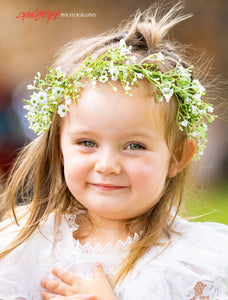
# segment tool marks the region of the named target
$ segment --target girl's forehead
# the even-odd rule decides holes
[[[126,128],[144,128],[150,130],[158,130],[162,132],[164,131],[164,123],[163,121],[164,117],[162,111],[162,103],[155,103],[153,92],[143,85],[138,87],[132,87],[131,91],[131,95],[126,95],[126,94],[121,85],[115,82],[115,86],[118,88],[117,92],[114,92],[111,86],[102,83],[98,85],[99,90],[96,90],[88,85],[81,94],[79,99],[77,105],[72,104],[66,117],[64,118],[63,125],[69,128],[75,128],[82,126],[88,126],[96,127],[103,126],[103,130],[107,130],[111,127],[115,127],[117,131]]]

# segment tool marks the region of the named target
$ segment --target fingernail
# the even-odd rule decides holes
[[[84,295],[86,294],[82,295],[82,299],[86,299],[87,300],[89,297],[89,299],[94,297],[96,295],[92,294]]]
[[[100,262],[99,264],[98,262],[96,265],[97,268],[100,268],[101,266]]]
[[[55,266],[53,269],[52,267],[52,272],[57,272],[58,270]]]
[[[41,285],[44,285],[45,283],[45,279],[42,279],[40,282]]]

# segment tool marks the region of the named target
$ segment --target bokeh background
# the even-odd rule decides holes
[[[144,10],[155,1],[151,0],[117,0],[113,1],[97,0],[44,0],[36,1],[20,0],[16,1],[10,0],[0,0],[0,7],[0,112],[0,169],[4,180],[11,165],[21,147],[34,137],[31,131],[27,129],[22,99],[27,97],[26,85],[31,83],[36,72],[39,71],[44,74],[57,50],[68,41],[82,37],[96,35],[110,29],[118,24],[138,9]],[[211,63],[211,74],[221,79],[221,87],[217,98],[221,100],[222,106],[217,112],[220,116],[213,124],[209,132],[209,143],[204,156],[197,167],[197,171],[192,178],[186,198],[186,204],[183,214],[189,213],[193,216],[204,215],[196,220],[205,220],[228,223],[228,124],[227,97],[228,91],[225,83],[228,81],[228,0],[187,0],[183,2],[185,6],[184,12],[193,14],[193,17],[178,25],[171,33],[177,40],[190,46],[193,52],[197,49],[197,53],[206,52],[206,57]],[[36,11],[60,11],[61,13],[57,19],[51,20],[44,18],[37,20],[25,18],[23,23],[21,18],[16,18],[21,12]],[[164,5],[172,6],[177,1],[162,1]],[[63,13],[74,13],[74,17],[66,17]]]

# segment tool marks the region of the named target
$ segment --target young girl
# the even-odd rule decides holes
[[[30,127],[40,135],[23,149],[13,169],[1,199],[6,199],[14,218],[14,226],[10,218],[2,222],[0,262],[0,299],[88,299],[108,300],[171,299],[228,299],[227,281],[228,277],[228,229],[226,225],[211,223],[192,223],[177,216],[182,197],[188,166],[191,161],[200,157],[207,141],[207,121],[211,122],[214,118],[212,105],[207,102],[204,88],[201,84],[195,68],[188,64],[177,44],[165,38],[167,31],[189,15],[179,16],[180,5],[176,5],[167,13],[159,17],[160,11],[149,9],[144,14],[138,13],[129,21],[115,30],[100,36],[69,43],[60,53],[43,81],[38,72],[32,85],[27,86],[33,93],[25,106]],[[18,211],[14,208],[19,198],[24,200],[26,209]]]

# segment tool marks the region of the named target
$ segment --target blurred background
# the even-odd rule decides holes
[[[97,0],[44,0],[36,1],[20,0],[16,1],[10,0],[5,1],[0,0],[0,55],[1,59],[0,70],[0,171],[3,175],[3,181],[20,148],[34,138],[32,131],[28,130],[22,100],[27,97],[26,85],[32,83],[35,74],[38,70],[44,75],[56,51],[67,42],[81,37],[97,35],[115,26],[138,9],[145,10],[154,0],[117,0],[113,1]],[[196,220],[205,220],[228,223],[228,129],[227,92],[224,83],[218,97],[224,105],[217,112],[220,116],[213,124],[209,131],[209,142],[204,156],[197,167],[197,171],[194,175],[186,199],[186,206],[182,214],[205,215]],[[190,49],[197,49],[198,53],[206,51],[206,56],[208,60],[212,59],[212,75],[217,76],[224,82],[228,82],[228,0],[186,0],[184,13],[193,13],[193,17],[178,25],[171,33],[177,40],[185,44],[190,45]],[[37,20],[33,18],[17,18],[21,13],[37,11],[61,12],[56,19],[41,18]],[[162,1],[166,5],[170,6],[177,1]]]

